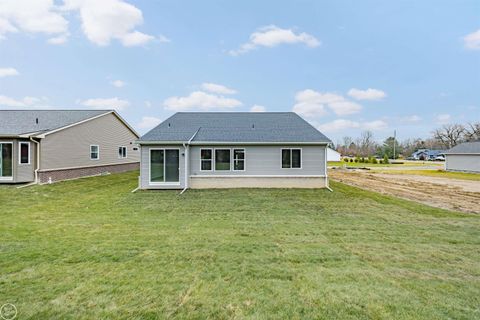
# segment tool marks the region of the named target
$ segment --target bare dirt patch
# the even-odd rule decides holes
[[[480,182],[464,180],[444,178],[413,175],[400,175],[376,173],[359,170],[350,170],[336,169],[329,171],[329,176],[334,180],[358,187],[415,201],[440,208],[480,214]]]

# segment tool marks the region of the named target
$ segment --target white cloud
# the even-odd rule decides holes
[[[220,96],[199,91],[196,91],[185,97],[178,97],[174,96],[169,98],[164,101],[164,105],[167,110],[178,111],[182,111],[196,109],[204,110],[217,109],[229,109],[237,107],[243,105],[240,101],[231,98],[227,98]]]
[[[111,82],[111,86],[112,85],[118,88],[124,87],[127,84],[124,81],[120,80],[115,80]]]
[[[438,124],[446,124],[450,122],[451,120],[451,115],[449,114],[440,114],[436,116],[435,119]]]
[[[309,89],[298,92],[295,97],[296,103],[293,108],[293,111],[306,117],[320,117],[327,114],[326,106],[338,115],[347,115],[357,113],[362,109],[362,106],[354,102],[349,101],[342,96],[334,93],[322,93]]]
[[[66,43],[68,39],[68,34],[64,34],[59,36],[50,38],[47,42],[51,44],[58,45]]]
[[[220,94],[236,94],[237,92],[236,90],[228,88],[228,87],[222,85],[211,83],[203,83],[201,86],[203,90],[213,93]]]
[[[0,104],[1,106],[12,107],[21,107],[19,108],[28,107],[32,107],[34,106],[38,107],[38,105],[44,104],[46,103],[48,99],[44,97],[40,98],[27,96],[21,99],[17,99],[2,95],[0,95]]]
[[[154,39],[154,37],[150,35],[145,34],[138,31],[133,31],[135,32],[127,33],[120,38],[121,41],[123,45],[129,47],[133,46],[137,46],[145,44]]]
[[[338,119],[331,122],[323,124],[319,126],[319,130],[320,130],[324,132],[332,132],[339,131],[347,129],[355,128],[359,128],[360,126],[359,122],[343,119]]]
[[[8,33],[21,31],[29,33],[41,33],[53,36],[47,41],[52,44],[61,44],[66,42],[69,35],[68,26],[69,22],[66,18],[70,12],[79,12],[83,32],[90,41],[101,46],[107,45],[113,40],[118,40],[125,46],[132,46],[143,45],[154,39],[154,37],[136,30],[137,26],[143,23],[143,16],[141,11],[134,6],[121,0],[65,0],[62,6],[53,0],[2,0],[0,4],[0,40]],[[166,38],[162,36],[159,42],[165,42]]]
[[[147,101],[144,102],[146,107],[150,108],[152,105],[152,103],[151,102],[147,100]]]
[[[407,122],[412,123],[418,122],[422,120],[422,118],[417,115],[410,115],[412,116],[408,116],[401,118],[402,123],[403,122]]]
[[[167,43],[171,42],[171,40],[165,36],[163,35],[158,35],[157,38],[158,41],[162,43]]]
[[[19,75],[19,72],[14,68],[0,68],[0,79],[1,77],[14,76]]]
[[[141,10],[132,5],[121,0],[104,0],[100,1],[94,0],[65,0],[64,10],[79,10],[82,26],[82,30],[90,41],[100,46],[106,46],[114,39],[118,40],[125,46],[129,46],[142,45],[154,39],[154,37],[135,30],[135,27],[143,23],[143,16]]]
[[[375,131],[378,130],[384,130],[388,128],[388,124],[385,121],[381,120],[376,120],[374,121],[361,123],[361,125],[362,129]]]
[[[380,100],[386,97],[387,96],[385,92],[381,90],[369,88],[365,90],[355,89],[357,88],[353,88],[348,91],[348,95],[358,100]]]
[[[89,107],[96,109],[109,109],[122,110],[129,106],[130,103],[126,100],[123,100],[116,97],[112,98],[100,98],[88,99],[84,101],[80,101],[79,103],[84,106]]]
[[[265,47],[274,47],[283,44],[293,44],[302,43],[310,47],[317,47],[322,43],[313,36],[304,32],[300,33],[296,33],[291,29],[283,29],[273,25],[268,26],[262,27],[250,35],[250,41],[242,45],[241,45],[239,49],[230,51],[230,54],[235,56],[241,54],[242,54],[262,46]]]
[[[5,0],[0,2],[0,38],[5,38],[6,33],[22,31],[29,33],[41,33],[49,35],[64,35],[68,33],[68,22],[62,15],[58,7],[54,4],[54,0]]]
[[[475,50],[480,50],[480,29],[463,37],[464,45],[466,49]]]
[[[348,115],[360,112],[362,110],[362,106],[354,102],[348,101],[347,100],[343,101],[333,102],[328,104],[329,108],[333,110],[337,115]]]
[[[156,117],[147,116],[143,116],[141,121],[138,125],[139,128],[144,129],[150,129],[156,126],[160,123],[161,123],[161,119]]]
[[[259,105],[253,105],[250,110],[250,112],[264,112],[266,111],[266,107]]]
[[[320,131],[327,132],[336,132],[344,130],[353,129],[359,129],[376,131],[377,130],[383,130],[388,128],[388,124],[382,120],[377,120],[368,122],[361,122],[343,119],[338,119],[331,122],[319,125],[318,127]]]

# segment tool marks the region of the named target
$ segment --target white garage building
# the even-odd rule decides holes
[[[460,144],[452,148],[444,153],[446,157],[445,165],[446,171],[456,171],[475,172],[480,173],[480,140],[475,142],[468,142]]]

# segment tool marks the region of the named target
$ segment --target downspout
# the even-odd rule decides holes
[[[200,126],[197,130],[188,141],[183,143],[183,146],[185,150],[185,186],[183,190],[181,191],[180,195],[184,193],[188,188],[189,184],[189,169],[189,147],[191,142],[200,130]]]
[[[29,183],[25,185],[18,187],[16,188],[21,188],[30,186],[38,184],[38,171],[40,168],[40,144],[37,140],[36,142],[32,137],[29,137],[29,140],[35,144],[36,144],[36,168],[34,171],[34,182]]]
[[[325,148],[325,153],[324,151],[325,156],[324,160],[325,168],[326,187],[329,191],[333,192],[333,190],[329,187],[328,174],[327,160],[328,161],[327,155],[328,149],[328,144]]]

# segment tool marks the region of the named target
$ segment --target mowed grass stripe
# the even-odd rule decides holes
[[[20,189],[0,187],[0,212],[3,222],[0,227],[1,251],[0,302],[14,302],[22,319],[50,318],[57,319],[256,318],[410,319],[441,318],[470,319],[479,317],[480,277],[480,221],[478,216],[446,211],[358,189],[338,183],[332,183],[333,193],[326,190],[248,189],[214,190],[190,190],[180,197],[176,191],[130,191],[136,187],[138,173],[132,172]]]

